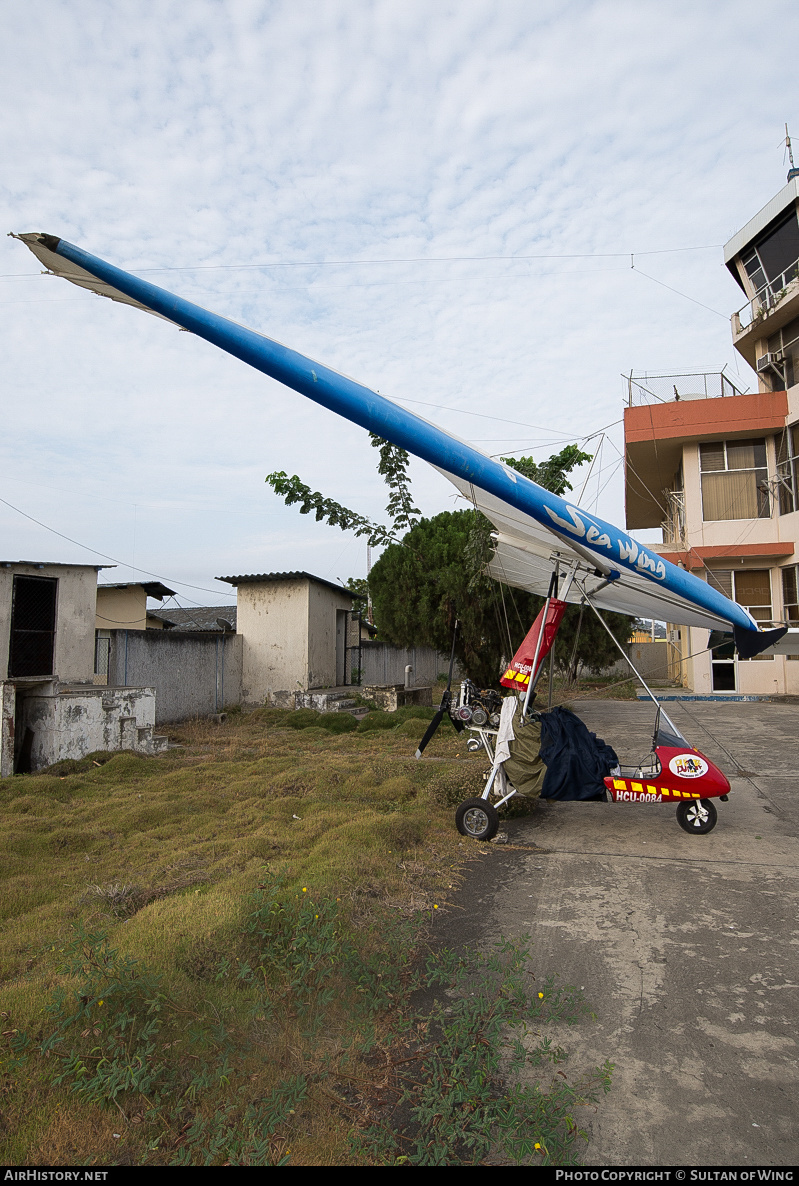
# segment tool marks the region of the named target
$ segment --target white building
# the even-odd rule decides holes
[[[740,392],[726,375],[666,375],[631,378],[625,418],[626,514],[629,529],[662,527],[663,543],[655,549],[745,606],[762,625],[799,624],[799,580],[797,546],[799,539],[799,175],[793,169],[787,185],[725,246],[725,262],[748,299],[732,317],[733,344],[758,374],[758,391]],[[669,627],[674,653],[673,673],[696,692],[751,694],[799,694],[799,656],[762,656],[744,662],[735,655],[731,644],[708,653],[707,630]]]

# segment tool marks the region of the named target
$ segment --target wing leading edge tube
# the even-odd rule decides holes
[[[602,582],[601,605],[629,613],[646,612],[673,622],[716,629],[732,627],[738,639],[761,650],[773,644],[785,630],[761,632],[748,612],[700,579],[666,561],[611,524],[578,508],[429,422],[362,385],[261,334],[204,309],[124,271],[53,235],[31,233],[16,235],[52,273],[106,297],[145,310],[186,329],[319,404],[389,441],[438,468],[500,528],[497,557],[507,554],[509,563],[523,554],[550,566],[552,557],[577,558],[586,570],[581,586],[576,585],[571,600],[592,592],[591,580]],[[621,575],[609,587],[604,579],[613,571]],[[524,586],[537,591],[534,577]],[[496,558],[491,570],[498,575]]]

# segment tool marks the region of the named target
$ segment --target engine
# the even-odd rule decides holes
[[[461,683],[458,701],[450,710],[453,718],[467,726],[496,728],[499,724],[503,697],[493,689],[479,689],[471,680],[467,679]]]

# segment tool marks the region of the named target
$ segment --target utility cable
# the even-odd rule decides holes
[[[343,260],[303,261],[273,261],[261,263],[206,265],[197,265],[186,267],[170,266],[139,268],[138,272],[146,273],[159,272],[193,272],[201,270],[253,270],[283,267],[318,267],[421,263],[500,261],[556,259],[624,258],[628,257],[680,253],[721,249],[722,243],[692,247],[647,250],[639,252],[545,253],[513,255],[466,255],[431,257],[392,257]],[[14,274],[0,274],[0,279],[28,277],[46,273],[18,273]]]
[[[631,265],[634,271],[657,284],[703,308],[721,317],[726,321],[730,320],[728,315],[720,312],[706,305],[702,302],[676,289],[662,281],[650,275]]]
[[[115,564],[133,569],[133,566],[124,561],[94,549],[62,533],[23,511],[3,498],[0,498],[1,503],[30,521],[70,543],[106,560],[110,560]],[[137,571],[164,582],[170,581],[196,590],[223,596],[234,596],[225,591],[208,589],[170,578],[137,567]],[[199,602],[194,604],[199,606]]]

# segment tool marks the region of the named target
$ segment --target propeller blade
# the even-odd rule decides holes
[[[448,712],[451,701],[451,687],[453,675],[456,643],[459,623],[456,618],[454,629],[447,686],[443,694],[439,708],[424,735],[414,756],[419,759],[427,745],[439,727],[444,717]],[[453,720],[453,724],[458,732],[463,728],[462,724]]]
[[[415,755],[417,759],[421,758],[423,752],[440,725],[446,712],[446,708],[441,706],[432,720],[420,742]]]

